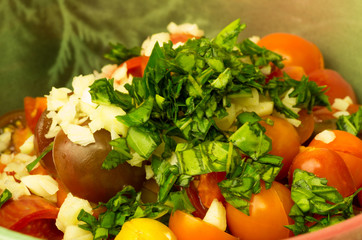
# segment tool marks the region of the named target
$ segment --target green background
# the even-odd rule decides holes
[[[362,1],[358,0],[210,0],[106,0],[0,0],[0,114],[16,109],[21,109],[24,96],[41,96],[49,92],[52,86],[66,86],[71,80],[72,76],[90,73],[93,69],[100,70],[101,66],[108,63],[102,56],[108,49],[109,43],[121,42],[130,47],[138,45],[149,35],[165,30],[171,20],[179,24],[187,22],[196,23],[204,30],[207,36],[212,37],[226,25],[237,18],[248,25],[242,36],[263,35],[273,32],[288,32],[297,34],[308,39],[318,45],[325,57],[326,67],[338,70],[355,88],[362,100],[362,91],[360,84],[362,73]],[[10,234],[0,227],[0,239],[27,239]]]
[[[70,82],[72,76],[89,73],[94,69],[99,70],[107,61],[101,56],[108,51],[109,43],[121,42],[130,47],[138,45],[150,34],[166,30],[167,25],[171,20],[179,24],[186,22],[196,23],[205,30],[207,36],[212,37],[227,24],[239,17],[247,25],[247,29],[243,32],[242,37],[280,31],[298,34],[316,43],[324,54],[326,66],[337,70],[359,90],[359,79],[362,75],[362,60],[360,56],[362,52],[362,1],[356,0],[240,0],[132,0],[128,1],[120,0],[79,0],[75,1],[65,0],[0,0],[0,99],[1,103],[0,114],[22,107],[23,96],[41,96],[49,92],[52,86],[61,87]]]

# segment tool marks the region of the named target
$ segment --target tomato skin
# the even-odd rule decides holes
[[[265,184],[262,182],[262,188],[260,193],[253,195],[250,201],[250,214],[249,216],[238,210],[228,203],[226,205],[228,227],[233,235],[238,237],[241,239],[255,240],[264,239],[283,239],[291,236],[291,231],[284,227],[285,225],[292,224],[292,220],[288,216],[291,206],[292,208],[293,203],[290,196],[290,191],[283,185],[277,182],[273,182],[272,188],[265,190]]]
[[[31,130],[33,132],[34,132],[36,124],[42,113],[46,110],[47,106],[47,99],[44,97],[38,97],[34,98],[30,97],[25,97],[24,100],[24,108],[27,125]]]
[[[328,96],[330,104],[333,104],[335,99],[338,98],[344,98],[347,96],[351,97],[353,103],[357,103],[357,100],[356,95],[351,85],[337,72],[333,70],[327,69],[318,69],[308,74],[309,75],[309,79],[317,83],[317,85],[322,86],[326,86],[325,90],[326,89],[329,89],[324,93]]]
[[[54,138],[46,138],[45,136],[48,132],[50,128],[52,123],[52,119],[48,118],[47,118],[46,114],[47,116],[48,111],[44,111],[41,115],[35,127],[34,132],[34,148],[37,156],[38,156],[48,147],[50,143],[54,141]],[[56,176],[57,174],[53,160],[52,153],[52,151],[49,151],[40,161],[41,165],[46,169],[48,170],[50,174]]]
[[[289,177],[289,184],[291,184],[293,180],[293,174],[296,169],[300,169],[314,174],[318,177],[322,178],[326,178],[328,181],[327,185],[334,187],[338,190],[343,197],[351,196],[356,190],[352,177],[345,163],[341,157],[335,152],[329,149],[325,148],[318,148],[308,147],[303,150],[295,157],[293,162],[290,168]]]
[[[301,122],[301,124],[297,127],[296,128],[298,134],[300,138],[300,142],[301,144],[305,142],[312,136],[314,129],[315,124],[314,117],[313,113],[308,113],[308,111],[304,109],[303,109],[298,113],[299,115],[299,119]]]
[[[127,163],[120,164],[115,168],[110,170],[102,169],[101,165],[111,149],[109,143],[111,139],[110,133],[103,129],[94,133],[95,142],[86,146],[79,145],[72,142],[62,130],[55,137],[53,149],[53,158],[57,173],[60,179],[73,195],[83,198],[92,202],[106,202],[126,185],[132,185],[138,191],[142,186],[144,180],[145,174],[143,167],[133,167]]]
[[[201,240],[237,240],[237,238],[227,233],[222,231],[209,223],[205,222],[199,218],[194,217],[191,215],[183,212],[178,210],[171,214],[169,222],[169,227],[174,233],[178,240],[192,240],[196,239]]]
[[[193,206],[194,206],[195,210],[192,214],[196,217],[200,218],[204,218],[206,214],[207,210],[207,209],[206,205],[205,207],[201,199],[196,186],[195,186],[194,182],[191,182],[189,185],[185,190],[187,194],[189,199]]]
[[[294,157],[298,154],[300,145],[300,138],[294,126],[290,124],[287,120],[277,117],[272,116],[264,117],[274,122],[273,126],[269,125],[264,121],[259,122],[266,130],[265,134],[272,140],[272,150],[268,153],[278,156],[283,157],[283,166],[280,172],[276,178],[281,179],[287,176],[289,168],[292,162]]]
[[[215,198],[222,202],[225,200],[218,185],[218,183],[225,179],[226,173],[224,172],[212,172],[210,173],[201,175],[200,178],[200,182],[198,186],[198,193],[203,204],[205,207],[209,208],[212,202]]]
[[[320,140],[315,139],[315,138],[311,141],[309,145],[310,147],[323,148],[327,148],[336,151],[338,151],[351,154],[357,157],[362,158],[362,140],[350,133],[344,131],[338,130],[331,130],[334,134],[335,135],[335,139],[331,142],[330,143],[326,143]]]
[[[320,51],[316,45],[305,39],[296,35],[287,33],[273,33],[262,37],[257,44],[281,55],[286,59],[282,61],[286,67],[291,66],[301,66],[307,74],[317,69],[322,69],[324,66],[324,62],[323,57]]]
[[[55,220],[59,211],[57,207],[50,203],[46,200],[37,196],[32,195],[28,196],[22,196],[17,200],[10,200],[4,204],[0,210],[0,226],[16,231],[24,233],[30,235],[43,238],[50,239],[62,239],[62,233],[56,229],[55,224]]]
[[[331,143],[326,143],[320,140],[314,139],[310,142],[309,146],[313,147],[317,147],[326,148],[333,150],[341,156],[345,163],[352,177],[357,188],[362,187],[362,174],[361,176],[362,168],[362,140],[350,133],[344,131],[336,130],[331,130],[335,134],[335,138]]]

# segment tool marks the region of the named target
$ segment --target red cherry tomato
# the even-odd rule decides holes
[[[351,97],[353,103],[357,103],[357,100],[356,95],[351,85],[337,72],[333,70],[327,69],[318,69],[308,74],[309,75],[309,79],[317,83],[317,85],[322,86],[326,86],[326,90],[328,87],[328,89],[325,94],[329,97],[329,101],[332,105],[334,102],[335,98],[344,98],[347,96]]]
[[[195,210],[192,214],[196,217],[202,218],[206,215],[207,209],[206,205],[205,207],[198,193],[197,187],[196,187],[194,182],[191,182],[187,188],[185,189],[189,199],[193,206],[194,206]]]
[[[249,216],[238,210],[228,203],[226,204],[227,218],[227,222],[231,233],[241,239],[255,240],[264,239],[282,239],[290,237],[292,232],[283,226],[293,223],[292,222],[288,215],[293,204],[290,195],[289,189],[277,182],[273,182],[272,187],[266,191],[264,183],[262,183],[262,188],[260,193],[253,195],[250,201],[250,214]]]
[[[335,152],[329,149],[325,148],[314,148],[310,147],[303,150],[295,157],[293,162],[290,168],[289,177],[289,183],[292,183],[294,170],[299,169],[307,171],[312,173],[321,178],[326,178],[328,181],[327,185],[334,187],[338,190],[343,197],[351,196],[356,190],[352,177],[345,163],[341,157]]]
[[[212,202],[215,198],[219,200],[219,201],[223,201],[225,200],[218,186],[218,183],[225,179],[226,173],[224,172],[211,172],[213,173],[204,174],[200,176],[200,181],[198,187],[198,193],[203,204],[205,207],[209,208]]]
[[[55,223],[59,209],[54,205],[50,203],[46,200],[42,198],[37,196],[32,195],[30,196],[23,196],[16,200],[10,200],[3,205],[0,210],[0,226],[19,232],[36,237],[47,239],[62,239],[62,233],[56,228]]]
[[[296,130],[287,120],[277,117],[271,116],[266,117],[274,122],[272,126],[267,124],[265,121],[261,121],[260,123],[266,130],[265,134],[272,140],[272,149],[270,152],[270,154],[278,156],[283,157],[283,166],[278,176],[278,179],[281,179],[287,176],[289,168],[292,162],[294,157],[298,154],[300,145],[300,138]]]
[[[313,139],[309,145],[309,146],[314,147],[327,148],[333,150],[341,156],[347,166],[357,188],[362,187],[362,140],[350,133],[343,131],[337,130],[333,130],[334,136],[335,134],[335,138],[331,143],[326,143],[320,140]]]
[[[171,214],[169,222],[169,227],[174,233],[178,240],[195,240],[193,239],[202,240],[237,240],[237,238],[227,233],[222,231],[209,223],[205,222],[201,219],[193,216],[189,214],[183,212],[178,210]]]
[[[24,108],[27,125],[31,130],[33,132],[34,132],[36,124],[42,113],[46,110],[47,106],[47,99],[44,97],[38,97],[34,98],[30,97],[25,97],[24,100]]]
[[[290,66],[301,66],[307,74],[317,69],[322,69],[324,66],[324,62],[323,57],[320,51],[316,45],[299,36],[287,33],[272,33],[262,38],[257,44],[270,50],[282,55],[285,60],[283,60],[285,67]]]

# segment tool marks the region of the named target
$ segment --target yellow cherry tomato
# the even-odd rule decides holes
[[[156,220],[147,218],[137,218],[129,221],[124,224],[120,233],[116,236],[115,240],[178,240],[174,234],[167,226]]]

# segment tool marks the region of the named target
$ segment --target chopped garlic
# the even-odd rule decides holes
[[[12,193],[12,197],[15,201],[16,200],[21,196],[28,195],[30,195],[30,193],[27,187],[21,182],[17,182],[13,176],[10,176],[5,173],[5,172],[0,174],[0,190],[3,191],[6,189],[7,189]]]
[[[61,124],[61,126],[63,130],[71,141],[82,146],[87,146],[87,145],[95,142],[95,140],[93,134],[89,128],[85,126],[81,126],[73,124]]]
[[[58,111],[68,100],[68,94],[71,93],[71,90],[66,88],[54,88],[54,86],[47,97],[47,110],[50,111]]]
[[[205,216],[203,220],[204,221],[209,223],[220,229],[221,231],[225,231],[227,226],[226,219],[226,210],[222,203],[215,198],[212,203]]]
[[[2,152],[7,149],[10,144],[11,140],[11,132],[6,131],[0,135],[0,152]]]
[[[88,201],[74,196],[70,193],[69,192],[65,200],[59,210],[58,216],[56,220],[56,224],[57,228],[63,232],[65,232],[68,226],[77,225],[81,223],[77,218],[77,217],[82,209],[91,214],[93,213],[92,207]]]
[[[56,194],[59,189],[58,184],[51,176],[47,175],[29,175],[21,178],[21,182],[25,184],[28,189],[34,194],[38,196],[42,197],[52,202],[56,202],[57,200],[57,196]]]
[[[336,137],[335,133],[333,131],[325,130],[315,136],[315,140],[318,140],[324,142],[325,144],[329,144],[329,143],[333,142]]]
[[[93,84],[95,80],[95,78],[93,74],[89,74],[84,76],[82,75],[74,77],[72,83],[73,90],[75,95],[82,96],[84,92],[89,90],[89,86]]]
[[[348,116],[351,114],[347,111],[339,111],[337,113],[336,111],[333,115],[335,118],[339,118],[341,116]]]
[[[64,234],[63,240],[93,240],[93,236],[91,232],[83,229],[78,226],[74,225],[69,225],[71,226],[66,227]]]
[[[150,37],[147,38],[142,44],[141,49],[142,47],[141,54],[145,56],[150,56],[152,52],[154,45],[155,45],[157,41],[161,47],[162,46],[164,42],[168,42],[170,39],[170,34],[165,32],[161,32],[161,33],[154,34]]]
[[[186,23],[178,25],[173,22],[170,22],[167,27],[167,30],[172,34],[178,34],[176,33],[183,34],[188,34],[192,35],[196,37],[200,37],[204,36],[204,31],[200,29],[199,28],[197,24],[194,24]]]
[[[333,108],[340,111],[346,111],[351,104],[353,103],[352,99],[348,96],[343,99],[339,98],[337,98],[335,99],[333,105],[332,103],[332,108]]]
[[[29,154],[34,151],[34,135],[31,135],[23,144],[20,148],[21,153],[28,154]]]

